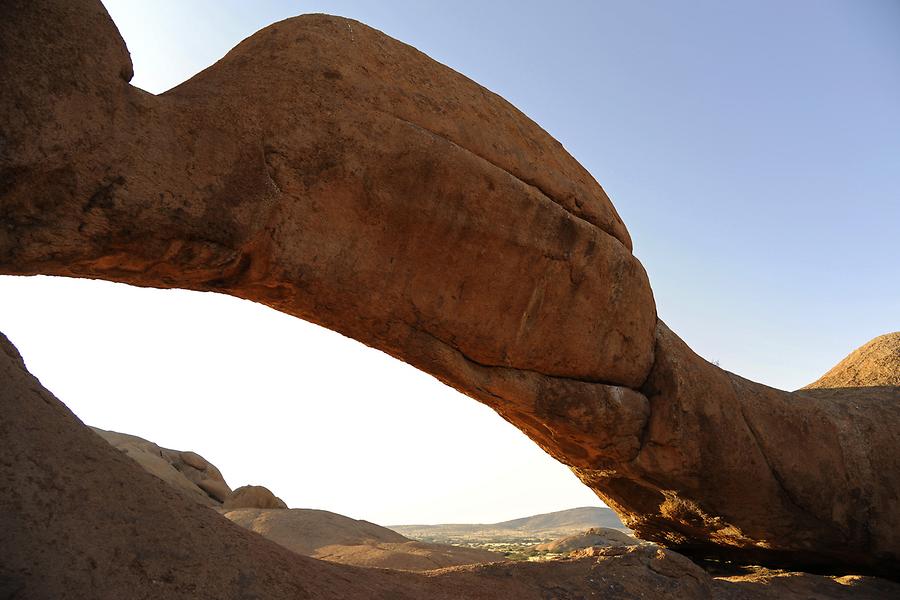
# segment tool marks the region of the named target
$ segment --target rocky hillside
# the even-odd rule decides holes
[[[818,380],[808,385],[803,389],[830,388],[885,387],[900,387],[900,332],[893,332],[875,338],[855,350]]]

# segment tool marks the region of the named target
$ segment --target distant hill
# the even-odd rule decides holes
[[[539,543],[577,534],[589,529],[600,527],[629,531],[611,509],[598,507],[581,507],[560,511],[530,516],[491,524],[394,525],[389,528],[411,538],[425,541],[482,547],[501,546],[505,544]]]
[[[308,509],[240,509],[228,511],[220,508],[226,518],[299,554],[330,561],[360,566],[419,571],[459,565],[504,561],[504,555],[486,550],[415,541],[387,528],[327,511]]]
[[[581,507],[571,509],[535,515],[511,520],[494,524],[494,528],[515,529],[523,531],[544,531],[562,528],[576,528],[580,530],[589,529],[595,527],[604,527],[616,529],[627,529],[613,510],[603,507]]]

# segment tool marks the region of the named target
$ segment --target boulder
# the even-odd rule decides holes
[[[742,379],[702,360],[659,320],[647,275],[633,254],[629,235],[606,193],[560,144],[508,102],[414,49],[354,20],[310,14],[276,23],[245,40],[212,67],[158,97],[128,85],[132,70],[126,47],[98,0],[4,2],[0,27],[0,134],[0,273],[65,275],[232,294],[323,325],[406,361],[495,409],[595,490],[640,537],[698,556],[836,571],[900,573],[900,405],[897,387],[858,388],[851,394],[780,391]]]
[[[209,467],[209,463],[201,456],[191,451],[187,451],[178,453],[183,463],[199,471],[203,471]]]
[[[219,502],[225,502],[227,498],[231,495],[232,491],[224,480],[208,479],[204,479],[195,484],[209,496]]]
[[[146,470],[174,487],[194,500],[210,506],[217,506],[231,494],[231,490],[218,469],[195,452],[184,452],[163,448],[154,443],[137,436],[99,429],[93,426],[91,429],[114,447],[133,459]]]
[[[228,510],[243,508],[274,509],[286,509],[287,505],[281,499],[277,497],[267,488],[263,486],[247,485],[238,488],[231,493],[224,501],[222,508]]]
[[[583,532],[548,542],[537,544],[532,547],[535,551],[548,553],[559,554],[595,547],[624,546],[632,546],[640,544],[638,540],[619,530],[607,528],[593,528]]]

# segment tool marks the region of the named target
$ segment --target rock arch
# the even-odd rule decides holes
[[[900,558],[898,390],[894,387],[831,393],[787,393],[742,379],[701,360],[658,319],[647,275],[632,253],[628,232],[602,188],[553,138],[504,100],[419,52],[358,22],[319,14],[274,23],[243,42],[217,63],[171,91],[155,97],[127,84],[133,72],[126,47],[99,1],[6,2],[0,16],[0,135],[0,274],[48,274],[107,279],[137,285],[215,291],[247,298],[339,331],[408,362],[491,407],[567,466],[622,515],[640,536],[689,553],[794,566],[895,572]]]

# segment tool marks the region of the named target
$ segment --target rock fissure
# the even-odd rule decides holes
[[[782,492],[784,499],[800,512],[818,521],[827,527],[829,524],[821,519],[812,511],[801,503],[794,493],[788,488],[788,484],[785,479],[780,473],[769,457],[763,443],[760,435],[747,417],[744,405],[742,402],[739,406],[739,413],[746,430],[753,439],[757,451],[763,460],[773,480]],[[741,397],[733,378],[729,374],[729,380],[734,388],[736,397]]]
[[[469,154],[499,170],[520,183],[524,186],[532,189],[541,197],[564,211],[572,218],[583,223],[596,232],[610,237],[617,242],[630,254],[632,250],[611,232],[606,230],[598,223],[593,222],[583,216],[575,214],[562,203],[553,198],[553,196],[534,181],[523,178],[511,172],[490,159],[470,149],[439,133],[390,112],[380,111],[386,115],[451,145]],[[558,257],[545,255],[548,259],[567,262],[569,257]]]
[[[627,389],[639,394],[643,395],[640,390],[640,386],[633,388],[627,385],[593,378],[586,378],[570,377],[548,374],[536,370],[519,367],[511,364],[505,365],[483,363],[472,358],[456,346],[445,341],[423,328],[414,328],[417,333],[420,333],[430,338],[456,353],[469,364],[480,368],[489,370],[500,369],[514,371],[524,374],[529,374],[552,380],[557,380],[561,382],[573,382]]]
[[[810,514],[806,508],[799,504],[795,497],[786,486],[785,482],[778,472],[776,467],[771,462],[754,427],[749,423],[743,406],[741,406],[739,412],[746,429],[754,441],[756,450],[763,460],[772,478],[776,483],[782,492],[785,500],[805,514]]]

